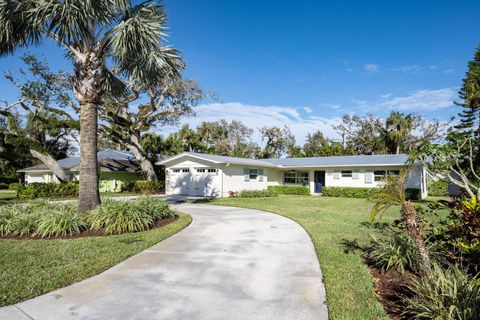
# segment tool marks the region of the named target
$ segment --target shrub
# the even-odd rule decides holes
[[[13,235],[17,235],[21,236],[33,234],[36,228],[38,221],[38,215],[30,210],[28,210],[28,207],[17,205],[8,205],[0,207],[0,236]]]
[[[476,279],[469,276],[457,266],[454,265],[445,270],[437,266],[433,266],[433,273],[432,277],[424,277],[414,279],[410,288],[415,296],[404,298],[405,309],[404,314],[407,318],[422,319],[459,319],[463,320],[472,319],[480,319],[480,279]]]
[[[435,180],[431,179],[433,180],[429,180],[428,187],[428,191],[430,195],[435,196],[448,196],[448,182],[438,179],[440,180]]]
[[[38,198],[53,197],[74,196],[79,194],[79,186],[78,182],[70,182],[66,183],[35,183],[29,184],[25,186],[20,186],[16,189],[17,191],[17,196],[21,198],[34,199]]]
[[[9,185],[5,183],[0,183],[0,190],[5,190],[9,189]]]
[[[8,187],[9,190],[18,190],[18,187],[19,189],[22,185],[20,183],[16,182],[12,183],[10,183]]]
[[[268,197],[276,197],[279,195],[278,194],[275,190],[269,189],[266,189],[262,190],[243,190],[239,192],[239,197],[244,198],[249,198]]]
[[[84,216],[77,213],[75,205],[68,204],[70,205],[51,205],[51,207],[44,207],[44,211],[40,215],[37,228],[34,234],[42,237],[61,236],[66,236],[81,232],[87,229],[87,224],[84,218]]]
[[[410,237],[403,234],[395,233],[386,238],[380,238],[378,239],[372,235],[372,240],[366,251],[366,257],[378,267],[384,270],[390,270],[392,269],[402,273],[406,270],[418,272],[420,257],[418,251]]]
[[[126,183],[122,186],[122,191],[126,191],[142,193],[156,193],[163,192],[165,188],[164,182],[162,181],[155,181],[139,180],[138,180]]]
[[[268,186],[267,189],[270,190],[277,192],[279,194],[283,194],[302,195],[308,195],[310,194],[310,190],[308,187],[304,186],[294,186],[285,185],[281,186]]]
[[[97,230],[104,229],[105,233],[110,234],[116,234],[128,232],[135,232],[144,231],[152,228],[157,220],[169,217],[174,216],[174,212],[170,210],[167,204],[161,199],[156,199],[152,197],[146,197],[139,200],[131,202],[116,201],[110,200],[104,201],[104,203],[89,213],[88,218],[92,229]]]
[[[322,187],[322,195],[328,197],[336,197],[357,198],[368,198],[380,190],[376,188],[349,187]]]
[[[405,196],[407,200],[411,200],[416,201],[421,199],[421,191],[420,189],[408,188],[405,191]]]

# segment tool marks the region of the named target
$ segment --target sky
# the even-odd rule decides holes
[[[303,142],[307,133],[320,130],[331,137],[337,137],[332,127],[345,113],[363,115],[370,112],[384,119],[393,109],[407,113],[418,113],[429,119],[446,120],[460,111],[452,102],[458,100],[458,90],[466,70],[466,65],[480,41],[480,1],[467,0],[461,1],[431,0],[415,1],[330,1],[299,0],[295,1],[271,0],[164,0],[169,19],[168,44],[180,50],[186,61],[185,78],[197,80],[206,92],[214,92],[218,101],[206,100],[196,108],[197,117],[182,120],[194,127],[202,121],[213,121],[221,118],[241,120],[254,129],[267,125],[286,125],[293,131],[299,143]],[[43,55],[55,69],[71,69],[61,49],[48,42],[44,46],[28,51]],[[0,57],[0,70],[18,69],[21,50],[13,57]],[[4,80],[0,78],[0,100],[14,100],[16,91]],[[158,129],[159,134],[165,134],[177,128]]]

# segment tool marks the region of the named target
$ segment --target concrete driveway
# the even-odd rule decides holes
[[[304,229],[291,220],[274,214],[248,209],[203,205],[183,204],[177,206],[178,210],[191,214],[194,222],[181,232],[92,278],[12,306],[0,308],[0,319],[103,319],[292,319],[327,319],[327,308],[325,304],[325,293],[318,261],[312,244]]]

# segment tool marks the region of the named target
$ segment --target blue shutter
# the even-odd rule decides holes
[[[244,170],[244,181],[250,181],[250,170],[251,169],[247,168],[242,169]]]
[[[263,174],[264,172],[264,170],[262,169],[258,169],[258,181],[263,182],[264,178]]]
[[[340,176],[340,171],[336,170],[334,170],[333,175],[333,179],[340,179],[341,175]]]

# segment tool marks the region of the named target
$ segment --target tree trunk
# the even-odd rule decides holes
[[[136,159],[140,164],[141,169],[145,176],[148,181],[158,181],[158,179],[152,163],[147,157],[140,143],[140,139],[136,136],[132,134],[130,138],[131,138],[131,143],[126,144],[128,148],[134,155]]]
[[[429,256],[427,248],[425,242],[421,233],[421,227],[417,213],[415,208],[413,204],[408,200],[402,207],[401,212],[401,217],[405,225],[407,233],[411,237],[415,244],[419,252],[421,259],[422,273],[427,276],[431,276],[431,265]]]
[[[58,163],[51,155],[42,153],[33,149],[30,149],[30,154],[31,152],[32,156],[38,159],[49,168],[58,179],[61,182],[68,182],[69,178],[68,174]]]
[[[80,184],[79,195],[78,212],[84,212],[93,209],[100,204],[100,199],[98,185],[99,175],[98,177],[97,148],[97,128],[98,124],[97,113],[97,105],[90,102],[80,104]]]

